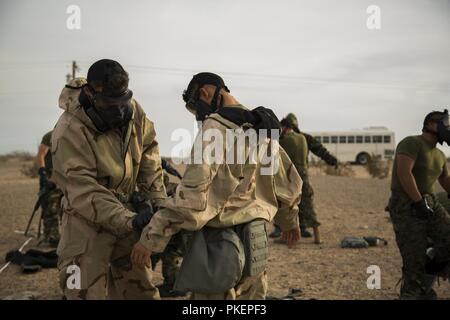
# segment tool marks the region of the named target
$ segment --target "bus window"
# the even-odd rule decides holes
[[[315,139],[319,142],[321,142],[321,136],[315,136],[314,139]]]
[[[371,143],[371,136],[365,136],[364,139],[364,143]]]
[[[382,136],[373,136],[373,143],[382,143]]]
[[[338,140],[338,137],[336,136],[332,136],[331,139],[331,143],[337,144]]]
[[[339,139],[339,143],[344,144],[346,143],[346,138],[348,137],[344,136],[340,136]]]
[[[388,144],[391,143],[391,136],[384,136],[383,138],[383,142]]]
[[[348,136],[347,141],[350,145],[351,142],[351,144],[355,143],[355,137],[353,136]]]
[[[326,143],[330,143],[330,137],[328,136],[324,136],[323,139],[323,141],[321,142]]]
[[[359,144],[363,143],[363,137],[361,136],[356,136],[356,143]]]

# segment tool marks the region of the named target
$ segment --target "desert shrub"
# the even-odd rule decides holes
[[[22,165],[21,172],[24,175],[30,178],[36,178],[38,175],[39,165],[37,161],[35,160],[31,161],[30,161]]]
[[[309,163],[309,167],[317,169],[319,172],[327,175],[338,176],[347,176],[351,177],[356,175],[354,171],[349,163],[339,163],[339,165],[336,169],[334,166],[330,166],[326,164],[323,160],[316,160],[314,161],[310,161]]]
[[[20,161],[30,161],[35,159],[35,156],[29,152],[25,151],[14,151],[9,153],[1,155],[0,156],[0,162],[4,162],[12,160],[12,159]]]
[[[351,163],[340,163],[337,168],[336,168],[332,166],[325,165],[325,172],[327,175],[340,176],[344,176],[351,177],[355,176],[355,173],[350,164]]]
[[[376,178],[383,179],[388,177],[391,170],[392,164],[392,160],[383,160],[381,156],[382,155],[376,155],[372,154],[366,166],[365,166],[369,174],[374,178]]]

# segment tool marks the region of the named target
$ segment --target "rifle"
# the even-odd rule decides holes
[[[46,186],[42,189],[40,190],[38,194],[38,198],[33,208],[33,210],[26,227],[24,234],[25,236],[27,235],[36,212],[41,207],[43,199],[54,189],[56,188],[56,185],[52,182],[48,182]],[[41,223],[39,221],[39,225],[37,238],[41,237],[40,236],[40,225]]]

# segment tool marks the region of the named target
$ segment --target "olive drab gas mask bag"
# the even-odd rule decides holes
[[[174,289],[183,291],[207,294],[212,294],[223,293],[236,286],[242,277],[245,263],[245,256],[244,247],[239,237],[232,228],[217,228],[205,227],[200,230],[195,232],[192,241],[190,248],[184,258],[176,280]]]

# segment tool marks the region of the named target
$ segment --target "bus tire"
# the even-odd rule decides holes
[[[361,165],[365,165],[369,162],[370,158],[370,155],[368,153],[364,152],[360,153],[359,153],[356,158],[356,163]]]

